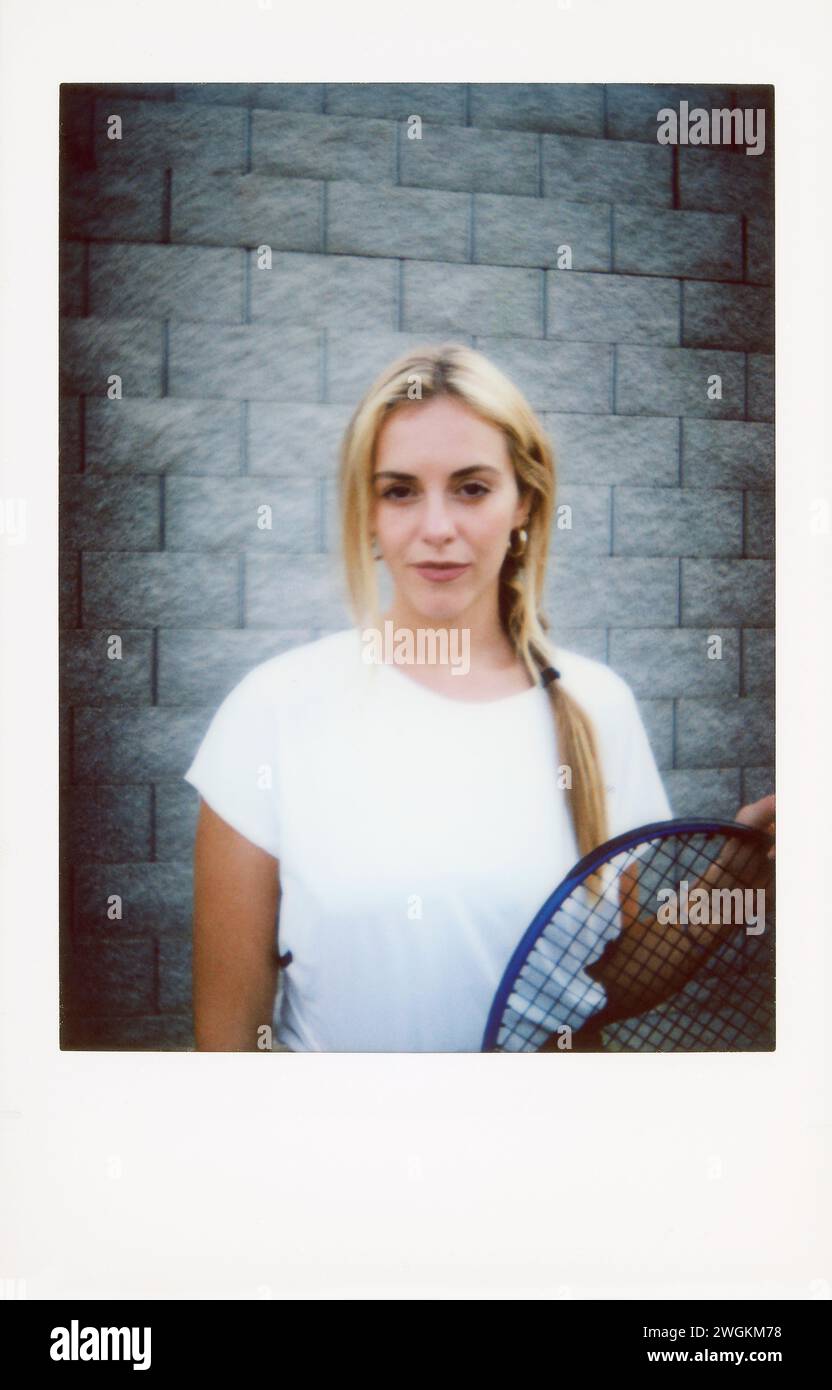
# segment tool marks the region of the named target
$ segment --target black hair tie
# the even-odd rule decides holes
[[[552,666],[548,666],[541,671],[541,680],[543,687],[547,687],[553,681],[560,678],[560,672]]]

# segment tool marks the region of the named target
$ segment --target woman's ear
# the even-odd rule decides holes
[[[522,527],[527,529],[529,522],[529,518],[531,511],[531,499],[527,498],[521,497],[515,512],[514,529]]]

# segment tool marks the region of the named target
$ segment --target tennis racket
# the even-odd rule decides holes
[[[579,862],[543,904],[511,956],[491,1006],[482,1043],[482,1051],[636,1051],[771,1050],[774,1046],[773,913],[766,911],[771,868],[767,855],[774,837],[754,827],[719,820],[675,819],[642,826],[599,845]]]

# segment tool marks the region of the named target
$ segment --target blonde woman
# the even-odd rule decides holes
[[[255,667],[224,699],[185,777],[202,796],[195,844],[194,999],[196,1048],[227,1051],[268,1046],[273,1023],[278,1044],[296,1051],[477,1051],[496,985],[518,939],[540,905],[579,857],[614,834],[672,814],[632,692],[609,667],[553,645],[541,605],[555,499],[555,462],[544,430],[519,390],[483,355],[465,346],[448,344],[407,354],[381,373],[354,411],[342,444],[339,483],[346,578],[356,625],[283,653]],[[739,812],[744,820],[767,825],[773,818],[773,797]],[[381,613],[376,562],[387,567],[393,599]]]

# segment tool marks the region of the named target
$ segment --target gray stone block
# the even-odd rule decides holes
[[[741,694],[774,696],[775,688],[775,633],[772,629],[754,628],[746,628],[743,632],[743,687]]]
[[[84,1015],[109,1015],[115,1017],[146,1012],[155,1008],[155,944],[152,939],[129,937],[120,934],[114,941],[73,942],[68,967],[62,977],[62,1009]]]
[[[603,135],[603,87],[596,83],[471,83],[470,88],[470,124],[476,127],[571,133],[578,136],[590,137]]]
[[[175,84],[175,100],[212,105],[226,105],[296,111],[322,111],[325,84],[321,83],[197,83]]]
[[[688,347],[714,347],[741,350],[770,352],[773,348],[774,320],[774,296],[769,289],[746,285],[712,284],[704,281],[683,283],[683,342]]]
[[[192,872],[190,862],[112,863],[80,867],[77,875],[76,898],[76,927],[79,932],[96,939],[110,935],[176,934],[189,929],[192,903]],[[107,916],[108,899],[115,895],[121,898],[122,919],[114,924]]]
[[[192,863],[199,804],[199,795],[189,783],[182,782],[159,782],[155,788],[155,849],[157,862],[165,862],[178,860]]]
[[[154,478],[114,479],[80,475],[62,477],[60,492],[60,532],[62,543],[70,548],[111,551],[157,550],[160,544],[159,483]]]
[[[747,492],[746,498],[745,555],[773,560],[775,555],[775,512],[773,491],[765,492]]]
[[[755,283],[770,285],[774,283],[774,220],[769,216],[760,214],[748,217],[746,237],[747,255],[747,279]]]
[[[140,320],[105,320],[91,317],[74,319],[67,317],[60,321],[60,393],[64,396],[106,396],[109,388],[109,378],[113,375],[120,375],[122,396],[160,396],[162,388],[162,360],[163,324]]]
[[[742,770],[742,798],[743,804],[751,804],[775,792],[775,771],[774,766],[768,767],[747,767]]]
[[[682,483],[685,488],[703,487],[767,488],[774,486],[774,433],[770,424],[739,421],[709,421],[698,419],[685,419],[682,423]]]
[[[122,707],[88,706],[75,708],[74,774],[76,783],[121,784],[128,782],[180,779],[192,760],[215,712],[214,708],[187,710],[153,707],[140,710]]]
[[[353,409],[379,374],[404,354],[435,345],[443,340],[443,335],[373,331],[364,330],[347,333],[335,331],[328,335],[326,359],[326,397],[327,401],[348,403]]]
[[[60,241],[59,246],[59,314],[63,316],[76,317],[85,313],[86,305],[86,248],[81,242]]]
[[[773,751],[774,733],[773,710],[769,701],[755,696],[732,700],[681,699],[677,706],[676,762],[679,767],[724,767],[732,764],[759,765],[770,763]]]
[[[699,84],[693,85],[641,83],[608,83],[606,87],[607,135],[612,138],[642,141],[655,144],[659,126],[658,113],[662,108],[673,107],[678,113],[680,100],[687,100],[690,109],[699,108],[707,110],[732,106],[732,92],[730,88]]]
[[[82,561],[83,625],[124,624],[148,627],[157,625],[231,627],[238,622],[239,561],[236,555],[154,554],[119,554],[87,553]]]
[[[154,321],[169,318],[215,323],[241,323],[243,319],[245,270],[242,253],[237,249],[219,249],[183,246],[142,246],[93,244],[90,249],[90,313],[101,318],[125,318]]]
[[[740,768],[709,768],[704,770],[690,769],[670,769],[665,774],[665,785],[675,817],[715,818],[733,820],[741,803]]]
[[[206,706],[214,702],[218,706],[235,685],[254,667],[281,653],[313,640],[312,628],[288,630],[237,629],[219,632],[213,629],[162,629],[159,634],[158,696],[160,705],[191,705]]]
[[[476,193],[473,198],[473,249],[471,258],[474,262],[557,268],[561,260],[561,248],[569,248],[573,271],[608,271],[611,267],[611,227],[609,206],[598,202],[573,202],[537,197],[517,197]]]
[[[637,695],[657,697],[701,696],[738,696],[739,690],[740,633],[735,629],[701,629],[646,628],[613,630],[609,633],[609,663],[627,682]],[[708,652],[721,650],[711,641],[715,635],[722,639],[721,656],[716,660]]]
[[[91,703],[150,704],[152,700],[152,633],[146,629],[104,627],[97,629],[79,629],[66,632],[62,637],[60,674],[62,699],[68,703]],[[114,638],[120,639],[120,647],[114,642]]]
[[[658,278],[548,271],[546,275],[547,307],[547,337],[557,340],[619,342],[666,345],[678,345],[680,340],[679,287],[677,282]]]
[[[59,583],[58,603],[59,611],[59,626],[63,629],[71,629],[77,626],[80,620],[80,554],[62,548],[59,559],[58,573]]]
[[[612,350],[606,345],[575,343],[565,344],[484,337],[475,344],[524,392],[533,408],[563,412],[577,411],[603,413],[609,411],[612,359]]]
[[[171,477],[166,486],[165,546],[168,551],[271,550],[313,551],[319,547],[319,495],[315,479],[227,478],[223,479]]]
[[[328,253],[466,262],[469,257],[469,229],[471,202],[470,195],[419,188],[403,188],[338,180],[326,185],[326,249]]]
[[[80,471],[82,456],[81,401],[65,396],[58,402],[59,430],[59,468],[61,473],[76,474]]]
[[[636,697],[638,707],[658,768],[663,771],[673,766],[673,701],[667,700]]]
[[[571,555],[565,555],[548,571],[545,590],[545,609],[557,631],[561,623],[570,626],[605,626],[616,627],[675,626],[677,619],[677,590],[678,562],[670,559],[632,559]]]
[[[123,96],[96,98],[94,109],[93,142],[97,169],[108,175],[196,165],[215,172],[241,173],[245,165],[247,111],[237,107],[205,106],[187,103],[132,100]],[[122,119],[121,139],[109,139],[110,119],[114,114]]]
[[[659,488],[655,489],[622,487],[615,490],[613,512],[613,553],[623,555],[740,556],[743,548],[742,495],[739,491]]]
[[[75,865],[109,861],[148,860],[151,850],[151,792],[148,786],[128,784],[117,787],[77,786],[65,789],[61,798],[63,848],[71,863]]]
[[[60,212],[61,236],[88,240],[139,242],[157,242],[163,238],[164,169],[129,165],[123,172],[113,168],[109,171],[81,170],[67,171],[61,185]]]
[[[519,131],[433,125],[423,128],[421,140],[401,138],[399,142],[399,181],[401,185],[534,196],[540,193],[538,138],[533,134]]]
[[[251,162],[254,172],[306,179],[347,179],[373,183],[393,182],[395,169],[395,124],[391,121],[327,115],[256,110],[252,116]]]
[[[320,334],[318,330],[295,326],[287,329],[269,325],[220,326],[209,334],[198,324],[172,323],[170,327],[169,390],[171,395],[190,397],[208,396],[223,399],[306,400],[320,400]]]
[[[610,556],[611,551],[610,528],[610,489],[602,486],[591,486],[569,483],[562,486],[558,491],[550,541],[550,552],[557,557],[573,554]]]
[[[753,420],[773,421],[775,400],[774,357],[754,354],[749,354],[748,359],[748,417]]]
[[[405,331],[450,334],[459,332],[535,338],[543,335],[543,285],[540,272],[536,270],[482,265],[457,265],[441,262],[410,261],[403,265],[401,326]]]
[[[545,411],[541,417],[554,447],[558,479],[565,483],[622,484],[677,487],[679,475],[678,450],[678,423],[675,419],[556,414]]]
[[[607,631],[602,627],[588,628],[567,627],[559,625],[554,634],[550,633],[550,637],[558,646],[570,652],[574,652],[600,662],[606,663]]]
[[[665,211],[620,204],[615,207],[613,219],[613,268],[617,271],[638,274],[666,275],[711,280],[738,280],[742,273],[742,250],[741,219],[738,215],[673,210]]]
[[[309,555],[298,560],[265,556],[246,556],[245,616],[246,626],[274,629],[277,623],[283,628],[328,627],[338,630],[353,625],[347,605],[346,584],[339,565],[329,555]]]
[[[186,1015],[172,1014],[150,1014],[127,1017],[97,1018],[67,1014],[61,1020],[61,1050],[84,1050],[178,1052],[195,1051],[192,1013]]]
[[[340,562],[341,548],[341,519],[338,492],[338,477],[329,477],[322,480],[323,498],[323,536],[322,547],[324,551],[331,554],[335,552]]]
[[[544,196],[611,203],[630,203],[671,208],[673,199],[672,153],[669,147],[632,142],[584,138],[566,135],[544,135],[542,142],[543,192]]]
[[[60,169],[62,177],[71,178],[75,173],[92,170],[95,166],[92,145],[92,117],[93,97],[79,84],[61,83],[59,90],[59,145]]]
[[[281,476],[333,476],[337,473],[339,448],[352,411],[350,404],[317,404],[269,403],[253,401],[248,410],[248,473]]]
[[[192,940],[189,932],[180,939],[163,938],[159,943],[159,1009],[177,1012],[186,1011],[192,1001]]]
[[[466,83],[445,83],[411,82],[395,83],[373,82],[350,82],[346,83],[327,83],[325,89],[325,109],[329,115],[367,117],[406,122],[409,116],[416,114],[426,123],[465,124]]]
[[[323,243],[323,189],[320,182],[269,177],[256,173],[233,176],[212,174],[198,167],[173,170],[171,184],[171,237],[173,241],[220,245],[258,247],[266,244],[275,250],[321,251]]]
[[[240,469],[241,405],[235,401],[162,399],[151,400],[90,400],[85,403],[85,465],[88,473],[156,473],[219,474],[237,473]]]
[[[250,299],[252,320],[342,330],[369,328],[395,329],[397,325],[399,267],[396,261],[345,256],[324,256],[287,253],[274,256],[270,270],[258,267],[256,253],[250,253]]]
[[[742,418],[744,413],[745,385],[744,356],[740,354],[711,350],[656,348],[624,345],[616,347],[616,378],[615,409],[620,414],[683,415]],[[714,376],[721,376],[722,399],[712,399],[708,397],[709,383]]]
[[[129,99],[133,101],[148,100],[171,102],[175,99],[175,86],[171,83],[100,82],[62,84],[62,89],[78,93],[86,93],[92,96],[120,97]]]
[[[682,559],[681,564],[681,622],[685,626],[706,624],[772,626],[774,617],[774,567],[770,562],[756,559]]]
[[[766,152],[760,155],[747,155],[744,149],[728,149],[702,146],[679,147],[679,186],[680,206],[685,209],[705,209],[717,211],[766,212],[773,216],[773,157],[766,138]]]

